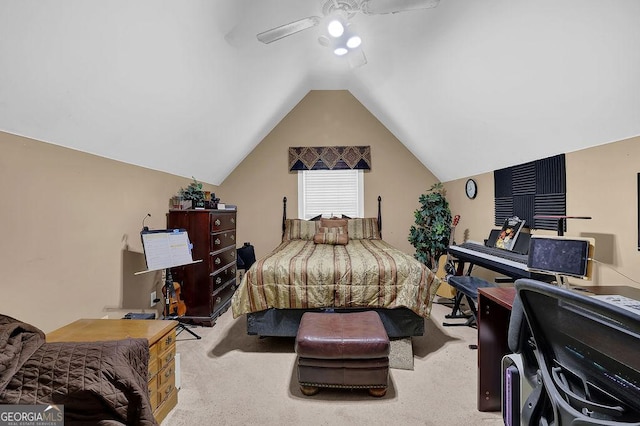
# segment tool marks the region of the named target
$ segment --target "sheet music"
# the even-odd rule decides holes
[[[174,231],[170,232],[161,232],[143,233],[142,238],[147,266],[148,270],[158,270],[186,264],[193,262],[191,251],[191,245],[186,231]]]

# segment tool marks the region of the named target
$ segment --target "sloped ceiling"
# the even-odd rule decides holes
[[[309,90],[348,90],[443,182],[557,154],[640,135],[640,0],[442,0],[436,8],[374,17],[357,13],[350,21],[361,33],[368,64],[354,69],[317,42],[317,27],[268,45],[257,42],[255,33],[321,12],[322,0],[59,0],[0,0],[0,130],[163,171],[218,185]]]

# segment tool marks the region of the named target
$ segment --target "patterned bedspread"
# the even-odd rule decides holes
[[[255,262],[245,275],[232,300],[232,307],[234,318],[250,312],[256,312],[272,308],[300,308],[343,307],[388,308],[406,307],[423,317],[428,318],[433,300],[440,281],[426,266],[382,240],[362,239],[351,240],[345,245],[316,244],[312,241],[299,239],[284,242],[268,255]]]

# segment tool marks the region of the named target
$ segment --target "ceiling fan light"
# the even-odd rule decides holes
[[[344,32],[344,26],[339,20],[335,19],[330,21],[327,27],[328,32],[331,36],[336,37],[336,38],[341,36]]]
[[[348,53],[348,49],[344,47],[339,47],[334,50],[334,54],[338,56],[342,56]]]
[[[347,46],[348,47],[352,49],[356,48],[360,46],[362,41],[360,37],[356,35],[354,35],[349,38],[346,44]]]

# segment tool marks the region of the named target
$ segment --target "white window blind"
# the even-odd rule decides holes
[[[345,215],[352,217],[363,217],[363,170],[307,170],[299,172],[298,181],[299,218],[309,219],[321,214],[325,217]]]

